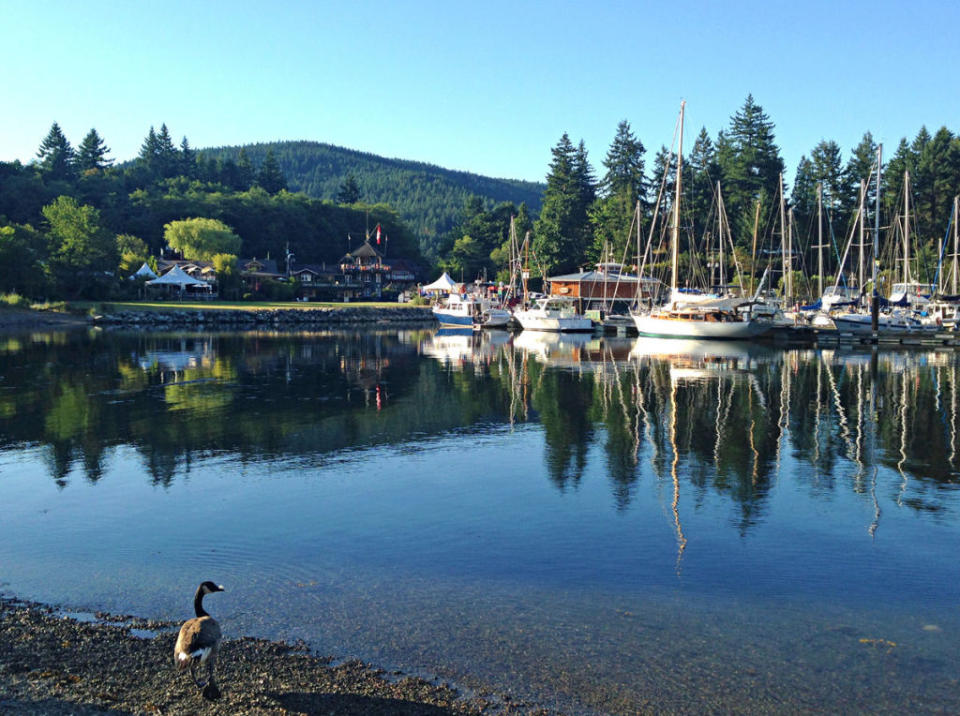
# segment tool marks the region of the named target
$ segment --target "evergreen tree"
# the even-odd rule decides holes
[[[198,174],[198,162],[196,153],[190,146],[186,136],[184,136],[181,141],[179,155],[180,168],[179,174],[191,178],[197,178]]]
[[[635,137],[628,122],[624,120],[618,124],[616,135],[603,162],[606,172],[600,185],[603,196],[619,195],[631,206],[639,199],[645,198],[646,192],[645,164],[644,160],[645,148],[641,141]]]
[[[76,164],[78,169],[82,172],[93,170],[103,170],[112,164],[114,160],[105,158],[110,150],[94,128],[91,129],[78,147]]]
[[[164,122],[156,136],[157,148],[157,166],[160,178],[170,178],[178,175],[181,167],[179,154],[173,142],[169,130]]]
[[[535,225],[534,249],[541,268],[547,274],[572,270],[583,262],[588,244],[589,226],[588,210],[595,192],[583,142],[575,150],[568,135],[564,133],[556,146],[551,150],[553,158],[551,162],[541,214]]]
[[[698,229],[698,222],[704,227],[714,221],[710,215],[714,213],[716,198],[716,185],[720,178],[720,171],[715,148],[706,129],[702,128],[694,143],[689,156],[685,161],[685,175],[684,182],[687,205],[695,227],[694,235],[699,235],[703,232]]]
[[[340,204],[353,204],[360,201],[361,196],[359,187],[353,175],[349,173],[341,186],[336,198],[336,201]]]
[[[146,171],[150,178],[156,178],[160,176],[160,147],[157,135],[153,126],[150,126],[149,131],[142,145],[138,156],[138,160],[140,164]]]
[[[859,144],[853,149],[845,167],[843,177],[844,187],[842,201],[842,210],[846,216],[855,216],[859,206],[861,181],[865,181],[867,185],[867,193],[864,200],[866,207],[873,211],[876,192],[875,170],[877,150],[878,146],[874,141],[872,135],[868,130],[863,136]]]
[[[774,124],[749,94],[741,108],[732,118],[728,134],[729,147],[718,148],[718,158],[721,168],[726,206],[739,243],[746,244],[746,237],[751,236],[754,220],[753,204],[760,199],[768,212],[772,208],[771,199],[778,195],[780,176],[784,170],[784,164],[775,141]]]
[[[241,148],[239,152],[236,164],[236,183],[231,185],[239,191],[245,191],[253,186],[256,176],[255,170],[248,154],[245,148]]]
[[[902,212],[903,198],[902,193],[904,186],[905,172],[915,170],[917,158],[913,153],[910,145],[905,138],[901,138],[896,151],[886,165],[883,171],[882,203],[888,217],[898,216]]]
[[[279,167],[272,149],[269,149],[261,166],[257,176],[257,184],[269,194],[273,195],[287,188],[285,177]]]
[[[636,227],[631,231],[636,203],[645,201],[647,188],[644,170],[644,146],[633,134],[628,123],[625,119],[618,124],[617,133],[603,162],[606,172],[600,184],[601,195],[589,210],[594,243],[587,255],[594,263],[603,259],[620,261],[632,254],[627,249],[635,235]]]
[[[60,128],[57,122],[54,122],[41,144],[37,154],[40,170],[48,180],[72,180],[75,175],[75,159],[74,150]]]

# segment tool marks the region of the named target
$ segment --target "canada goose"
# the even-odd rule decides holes
[[[204,694],[215,697],[219,695],[214,680],[214,666],[221,637],[221,631],[217,622],[204,610],[202,602],[204,595],[225,590],[224,588],[206,580],[198,587],[194,599],[194,606],[196,617],[185,622],[180,629],[174,650],[174,661],[177,668],[181,671],[188,666],[196,686],[204,689]],[[208,681],[198,681],[195,670],[198,663],[201,665],[206,664],[208,672]]]

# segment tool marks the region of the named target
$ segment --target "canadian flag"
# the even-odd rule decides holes
[[[378,223],[376,227],[376,243],[379,245],[381,242],[381,225]]]

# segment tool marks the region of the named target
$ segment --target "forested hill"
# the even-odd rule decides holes
[[[237,161],[242,148],[254,165],[259,165],[271,148],[291,191],[301,191],[312,197],[335,200],[349,177],[353,178],[359,191],[359,200],[367,204],[386,203],[396,210],[412,230],[421,237],[421,247],[427,255],[434,255],[438,241],[446,236],[460,216],[470,196],[480,196],[489,207],[502,202],[525,203],[533,216],[539,213],[545,185],[526,181],[490,178],[466,172],[455,171],[420,162],[388,158],[319,142],[291,141],[203,149],[204,157]]]

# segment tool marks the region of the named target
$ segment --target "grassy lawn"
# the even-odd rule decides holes
[[[236,310],[245,311],[282,310],[307,310],[319,308],[355,308],[359,307],[382,308],[407,307],[407,304],[399,304],[395,302],[353,302],[349,303],[335,302],[276,302],[222,301],[160,301],[70,302],[70,309],[85,312],[92,309],[96,312],[107,313],[122,311]]]

